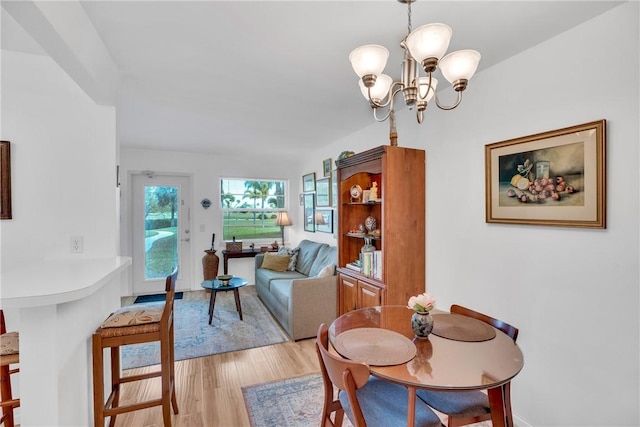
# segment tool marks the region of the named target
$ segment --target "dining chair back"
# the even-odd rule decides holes
[[[174,297],[178,270],[176,266],[170,275],[165,278],[165,303],[134,304],[122,308],[111,314],[93,334],[93,380],[94,402],[94,426],[103,426],[105,418],[110,417],[110,427],[114,427],[116,416],[119,414],[162,405],[163,423],[165,427],[171,427],[171,406],[174,413],[179,414],[175,389],[174,359]],[[120,346],[143,343],[160,341],[160,370],[141,374],[121,376]],[[120,406],[121,384],[150,379],[156,377],[161,377],[161,397]],[[109,348],[111,357],[111,392],[105,404],[104,393],[104,367],[103,352],[104,348]]]
[[[503,321],[473,310],[466,307],[455,304],[450,306],[450,312],[454,314],[458,314],[474,318],[490,325],[506,334],[515,342],[516,342],[519,331],[517,328]]]
[[[417,391],[417,396],[431,407],[448,416],[448,427],[455,427],[491,420],[491,411],[489,401],[486,393],[481,391],[451,392],[421,389]],[[515,343],[519,332],[518,328],[500,320],[460,305],[455,304],[450,307],[451,314],[462,315],[476,319],[488,324],[508,335]],[[502,387],[504,398],[506,425],[513,426],[513,419],[511,410],[510,391],[510,382],[506,382]]]
[[[11,369],[11,365],[15,365],[19,363],[19,348],[18,344],[19,336],[17,332],[7,332],[4,314],[3,310],[0,310],[0,346],[1,350],[0,359],[0,406],[2,409],[2,413],[0,417],[0,422],[6,427],[14,427],[15,423],[14,414],[14,410],[20,406],[20,399],[14,398],[12,394],[11,375],[15,374],[19,372],[19,368]]]
[[[323,377],[325,396],[322,414],[321,426],[342,426],[344,412],[355,427],[366,427],[367,424],[378,427],[406,425],[407,420],[408,390],[402,386],[370,376],[369,366],[365,363],[345,359],[329,350],[328,327],[324,324],[320,324],[316,340],[316,348]],[[427,427],[441,427],[441,422],[437,415],[425,404],[421,400],[416,400],[416,426]],[[334,385],[338,390],[338,400],[334,400]],[[335,413],[335,421],[331,422],[331,413]]]

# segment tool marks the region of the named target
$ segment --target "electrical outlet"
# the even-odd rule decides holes
[[[72,236],[70,240],[70,252],[73,253],[82,253],[83,251],[83,237],[81,236]]]

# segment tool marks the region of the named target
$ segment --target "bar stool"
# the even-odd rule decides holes
[[[19,372],[19,368],[11,369],[10,365],[19,364],[19,336],[18,332],[7,332],[6,327],[4,313],[0,309],[0,391],[2,414],[0,418],[0,423],[4,423],[4,427],[14,427],[14,410],[20,406],[20,399],[13,398],[11,384],[11,375]]]
[[[96,331],[92,336],[93,346],[94,423],[96,427],[103,426],[105,417],[111,417],[109,425],[113,427],[118,414],[140,410],[155,406],[162,406],[164,427],[171,427],[170,405],[175,414],[178,414],[174,375],[174,299],[175,287],[178,271],[176,267],[166,279],[166,295],[164,303],[134,304],[120,309],[111,315]],[[149,342],[160,341],[161,371],[121,377],[120,360],[120,346]],[[120,384],[149,379],[161,376],[162,389],[160,398],[123,406],[119,406]],[[111,349],[111,392],[105,403],[104,396],[104,368],[103,351],[106,347]]]

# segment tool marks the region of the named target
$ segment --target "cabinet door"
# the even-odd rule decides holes
[[[380,288],[373,286],[361,281],[358,281],[358,308],[363,308],[368,307],[377,306],[381,305],[381,297]]]
[[[339,303],[340,305],[340,314],[344,314],[357,308],[357,280],[350,277],[349,276],[339,275],[339,279],[340,293],[339,291],[340,299]]]

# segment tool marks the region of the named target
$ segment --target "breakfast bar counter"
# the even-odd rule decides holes
[[[91,335],[99,324],[114,310],[120,306],[121,283],[128,280],[131,258],[114,256],[94,259],[79,258],[39,261],[31,265],[13,269],[3,269],[0,284],[0,304],[6,312],[18,313],[18,323],[9,321],[9,330],[20,330],[20,353],[19,396],[21,400],[19,423],[23,426],[62,425],[90,425],[92,418],[90,395],[92,370],[91,361]]]

